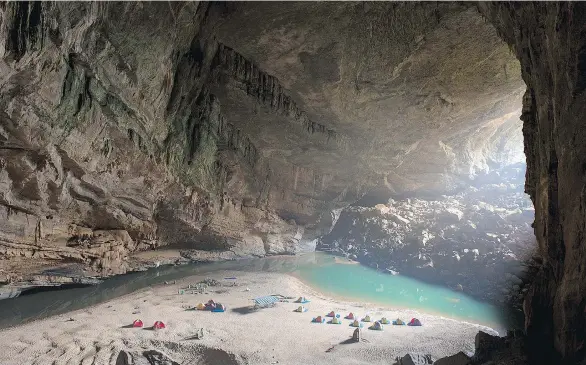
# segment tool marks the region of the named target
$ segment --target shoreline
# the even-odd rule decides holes
[[[357,307],[377,307],[387,311],[409,311],[419,315],[424,314],[447,320],[475,325],[483,327],[489,330],[494,331],[501,337],[506,335],[506,327],[501,324],[485,322],[471,322],[468,318],[458,317],[449,317],[442,313],[426,309],[415,309],[394,304],[389,304],[380,302],[360,300],[360,298],[341,296],[317,288],[302,278],[292,273],[285,274],[288,275],[298,280],[313,291],[320,294],[326,300],[347,302]]]
[[[288,274],[225,270],[217,272],[198,274],[177,280],[176,284],[157,284],[90,307],[0,330],[0,343],[6,350],[7,365],[32,363],[38,360],[87,364],[110,364],[107,359],[119,357],[120,351],[137,360],[150,350],[179,363],[187,361],[204,364],[270,364],[276,361],[280,364],[320,364],[334,362],[341,364],[388,364],[389,359],[409,353],[425,353],[437,358],[451,355],[461,351],[471,353],[474,349],[474,337],[479,330],[486,330],[485,326],[440,317],[411,310],[390,310],[365,303],[355,303],[332,298]],[[312,317],[325,314],[332,310],[344,316],[351,311],[361,316],[368,312],[375,319],[385,316],[390,319],[400,317],[407,322],[413,315],[421,319],[424,327],[385,326],[384,331],[362,330],[369,343],[348,343],[354,328],[349,326],[350,321],[344,319],[342,325],[318,324],[310,323]],[[252,298],[276,293],[292,297],[305,296],[312,301],[306,305],[308,313],[295,313],[296,303],[279,303],[273,308],[251,311]],[[177,294],[180,288],[207,278],[219,280],[231,276],[237,277],[237,285],[212,287],[208,294]],[[211,298],[228,306],[228,311],[221,313],[188,310],[199,302],[206,302]],[[125,328],[139,317],[148,326],[160,319],[167,324],[167,328],[159,331]],[[206,335],[202,340],[192,339],[200,328],[204,328]]]
[[[505,323],[492,323],[489,321],[474,321],[467,317],[452,316],[429,308],[424,308],[410,307],[382,301],[376,301],[371,298],[367,299],[345,295],[340,295],[330,291],[325,288],[320,288],[300,275],[297,271],[287,272],[263,271],[268,274],[272,273],[277,274],[287,275],[303,283],[306,287],[326,300],[348,302],[359,308],[370,307],[374,307],[389,311],[409,311],[417,315],[425,314],[448,320],[476,325],[495,331],[501,336],[505,335],[508,328]],[[215,269],[211,271],[190,273],[181,275],[177,280],[184,280],[192,276],[206,276],[213,275],[218,271],[229,270],[244,273],[250,273],[245,268],[227,268]],[[128,293],[119,295],[105,301],[117,300],[127,295],[131,295],[147,288],[163,284],[162,280],[161,282],[152,284],[147,284],[143,287],[132,291]],[[183,268],[199,264],[214,264],[209,262],[187,262],[180,264],[163,263],[163,266],[170,268],[176,267]],[[95,303],[91,304],[79,309],[67,309],[61,313],[50,314],[49,316],[64,315],[70,312],[87,308],[104,303],[99,300]],[[318,253],[334,257],[334,264],[356,264],[361,265],[358,261],[346,262],[339,262],[339,256],[325,252]],[[0,327],[0,330],[13,327],[25,325],[29,323],[47,318],[26,320],[22,323],[9,325],[4,327]],[[277,255],[266,258],[279,260],[288,259],[295,260],[299,256],[281,255]],[[178,251],[174,250],[166,250],[163,256],[172,257],[178,256]],[[128,275],[138,274],[144,270],[139,271],[135,271],[116,276],[121,277]],[[48,289],[48,291],[56,293],[62,290],[68,290],[65,288]],[[230,263],[234,261],[220,261],[219,263]],[[162,272],[162,276],[169,275],[169,273]],[[158,252],[150,254],[158,256]],[[110,290],[113,288],[107,288],[103,290]],[[453,292],[457,295],[462,293]],[[492,306],[497,310],[500,308]],[[156,277],[159,276],[157,271]],[[88,288],[92,288],[91,284]]]

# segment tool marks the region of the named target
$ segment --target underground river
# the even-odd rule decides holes
[[[46,291],[22,295],[17,298],[0,301],[0,328],[8,327],[90,306],[151,286],[193,275],[201,275],[222,270],[256,271],[285,273],[293,275],[318,291],[335,298],[350,301],[376,304],[391,308],[406,308],[449,318],[490,326],[502,333],[503,329],[512,326],[507,321],[503,311],[489,304],[480,302],[461,292],[457,292],[444,287],[427,284],[420,281],[399,275],[391,275],[323,253],[308,253],[295,256],[280,256],[224,262],[175,266],[165,266],[134,273],[112,277],[95,286]]]

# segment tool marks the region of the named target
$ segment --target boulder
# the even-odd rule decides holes
[[[434,362],[433,365],[466,365],[470,364],[471,359],[465,353],[461,352],[457,353],[457,354],[443,358],[440,359]]]
[[[431,355],[412,354],[408,354],[400,358],[398,357],[397,357],[395,365],[423,365],[432,364],[434,363],[432,359]]]

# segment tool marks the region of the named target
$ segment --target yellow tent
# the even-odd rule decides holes
[[[396,325],[405,325],[405,322],[398,318],[394,321],[393,320],[393,324]]]

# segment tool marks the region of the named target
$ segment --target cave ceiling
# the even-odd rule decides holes
[[[218,42],[236,51],[278,82],[310,120],[336,136],[329,139],[319,138],[321,133],[303,134],[298,123],[281,119],[251,103],[247,94],[236,88],[219,88],[216,92],[231,121],[241,126],[268,158],[281,159],[296,166],[313,169],[342,180],[368,178],[368,186],[383,186],[396,193],[433,190],[444,191],[466,182],[471,176],[486,169],[491,162],[504,163],[523,161],[520,113],[521,100],[525,87],[520,75],[520,66],[512,52],[474,7],[450,3],[408,6],[398,3],[282,3],[263,2],[231,5],[218,12],[213,31]]]

